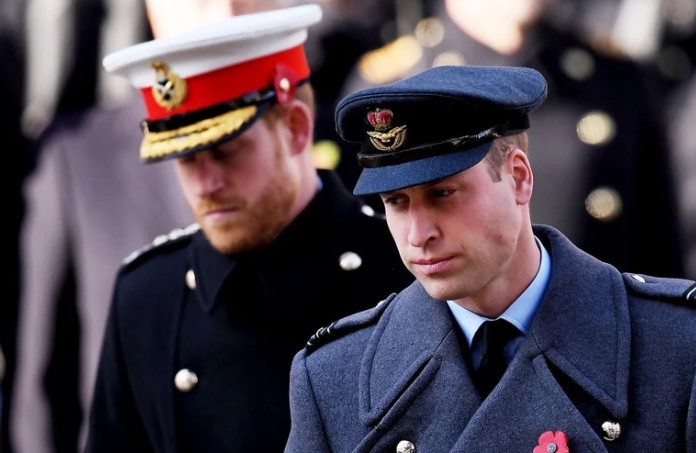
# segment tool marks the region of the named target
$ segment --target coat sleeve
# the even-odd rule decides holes
[[[118,298],[118,281],[115,288],[100,356],[89,419],[86,453],[99,453],[135,451],[140,452],[154,451],[149,441],[135,401],[124,358],[121,339],[123,332],[119,323]]]
[[[285,453],[300,453],[309,451],[316,453],[332,451],[327,440],[322,419],[317,406],[306,364],[306,349],[296,354],[291,367],[290,378],[290,395],[291,429]]]

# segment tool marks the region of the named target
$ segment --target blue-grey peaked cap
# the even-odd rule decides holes
[[[337,105],[335,119],[338,133],[345,141],[362,144],[358,157],[359,165],[363,168],[354,190],[355,195],[366,195],[392,191],[441,179],[470,168],[486,156],[494,138],[520,132],[529,128],[528,114],[541,105],[547,94],[547,83],[539,71],[523,67],[485,66],[439,66],[394,83],[360,90],[345,97]]]

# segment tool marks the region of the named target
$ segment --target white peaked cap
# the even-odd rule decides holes
[[[141,158],[147,163],[202,150],[238,135],[258,118],[268,103],[272,101],[284,102],[291,98],[298,84],[308,80],[310,72],[303,45],[307,38],[307,28],[321,20],[322,11],[318,4],[300,6],[229,17],[176,36],[169,36],[128,47],[108,55],[102,60],[106,71],[126,78],[141,92],[148,116],[143,126],[145,135],[141,149]]]

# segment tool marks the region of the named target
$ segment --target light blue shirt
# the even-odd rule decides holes
[[[551,260],[550,256],[539,240],[535,237],[536,242],[541,252],[541,258],[539,268],[535,277],[527,288],[502,314],[499,318],[503,318],[519,329],[522,334],[527,334],[551,276]],[[472,364],[477,368],[481,359],[480,344],[471,345],[476,332],[483,323],[490,319],[481,316],[457,304],[453,301],[446,301],[454,317],[465,336],[471,351]],[[509,342],[503,351],[509,364],[524,338],[523,335]]]

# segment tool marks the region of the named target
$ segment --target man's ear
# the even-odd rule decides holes
[[[533,187],[533,172],[527,154],[519,148],[515,148],[509,152],[507,163],[510,167],[513,180],[516,200],[519,205],[523,205],[529,203],[532,195]]]
[[[311,147],[313,141],[314,125],[314,121],[312,113],[308,106],[304,103],[293,100],[284,106],[284,120],[291,134],[291,148],[293,153],[300,153]]]

